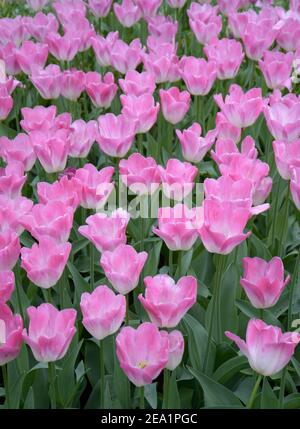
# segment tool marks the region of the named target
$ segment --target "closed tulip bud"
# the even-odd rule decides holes
[[[184,351],[184,340],[183,336],[181,332],[177,330],[174,330],[170,332],[165,331],[161,331],[161,334],[166,336],[168,338],[169,344],[168,350],[169,352],[168,357],[168,361],[166,365],[167,369],[172,371],[176,369],[180,364],[181,363]]]

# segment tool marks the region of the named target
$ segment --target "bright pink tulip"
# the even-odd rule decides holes
[[[109,108],[116,94],[117,90],[117,86],[114,81],[114,76],[111,72],[107,73],[103,76],[103,81],[100,74],[96,72],[88,72],[85,76],[85,85],[86,91],[95,106],[99,108]]]
[[[171,82],[175,82],[180,80],[179,59],[175,52],[173,43],[167,43],[161,44],[158,40],[158,45],[156,49],[151,51],[149,54],[144,54],[143,59],[145,70],[155,76],[155,83]]]
[[[47,100],[56,99],[60,96],[61,92],[61,80],[62,74],[59,65],[49,64],[44,70],[40,69],[36,71],[31,75],[30,79],[33,84],[43,98]]]
[[[119,84],[123,92],[127,95],[134,95],[137,97],[148,93],[152,95],[155,89],[155,79],[154,75],[148,72],[142,72],[140,73],[135,70],[129,70],[126,74],[124,79],[119,79]]]
[[[45,182],[39,182],[37,185],[37,192],[40,203],[45,204],[51,201],[58,201],[63,203],[67,206],[72,207],[74,211],[80,203],[81,195],[81,185],[74,180],[70,178],[69,180],[67,176],[63,176],[60,180],[56,181],[52,184]]]
[[[267,20],[266,22],[262,21],[261,22],[250,22],[248,23],[242,36],[242,39],[247,57],[251,59],[256,61],[262,58],[264,52],[270,48],[276,38],[277,32],[274,27],[270,27],[270,24]]]
[[[88,0],[88,4],[89,8],[93,14],[96,18],[106,17],[108,14],[111,8],[112,4],[112,0]]]
[[[264,59],[259,61],[259,66],[264,76],[267,86],[271,89],[284,89],[285,87],[290,90],[291,88],[291,78],[293,58],[293,53],[287,53],[285,54],[278,51],[265,51],[263,58]]]
[[[93,337],[99,341],[117,332],[124,320],[126,311],[126,300],[124,296],[120,294],[117,295],[105,285],[100,285],[91,294],[86,292],[81,295],[80,307],[83,315],[82,323],[86,329]]]
[[[1,86],[0,89],[0,121],[4,120],[7,118],[13,107],[13,99],[5,86]]]
[[[0,195],[0,231],[12,230],[19,236],[24,232],[24,228],[21,224],[22,217],[26,215],[31,211],[33,205],[33,201],[25,197],[20,196],[12,199],[8,196],[4,195]]]
[[[149,47],[149,42],[153,37],[161,42],[175,43],[176,35],[178,28],[178,22],[173,20],[171,16],[157,15],[156,16],[147,18],[148,25],[148,29],[150,36],[148,37],[147,44]]]
[[[121,209],[117,209],[109,216],[104,213],[96,213],[95,215],[89,216],[86,220],[87,225],[79,226],[78,232],[93,243],[99,252],[112,251],[121,244],[126,244],[126,230],[130,217],[129,213]]]
[[[163,189],[163,191],[167,198],[177,200],[175,201],[180,201],[188,195],[192,190],[194,186],[194,181],[197,175],[198,171],[197,167],[194,166],[187,162],[182,162],[179,160],[175,158],[167,160],[166,168],[159,166],[159,170],[160,172]]]
[[[49,0],[26,0],[27,3],[29,7],[35,11],[37,11],[45,7],[47,4]]]
[[[101,170],[97,170],[95,166],[91,164],[86,164],[84,167],[77,170],[74,179],[75,184],[81,189],[81,198],[80,205],[85,208],[99,210],[106,202],[108,198],[114,187],[114,185],[111,181],[114,171],[114,167],[106,167]]]
[[[40,238],[39,244],[35,243],[31,248],[22,247],[21,252],[21,266],[27,273],[28,278],[35,284],[43,289],[47,289],[55,285],[60,278],[64,270],[71,251],[71,243],[58,243],[50,237],[45,236]]]
[[[134,0],[135,2],[142,12],[144,17],[152,17],[156,15],[160,6],[161,6],[162,2],[162,0]]]
[[[217,74],[217,68],[215,62],[208,62],[201,58],[192,57],[187,57],[183,56],[180,61],[180,74],[189,92],[193,95],[207,95],[211,89],[215,81]]]
[[[116,40],[111,49],[110,56],[111,64],[119,73],[126,74],[130,70],[136,69],[138,65],[142,62],[143,49],[141,44],[140,39],[134,39],[130,44],[126,44],[122,39]]]
[[[194,209],[190,209],[186,206],[182,204],[176,204],[174,208],[168,207],[159,208],[158,213],[158,228],[153,228],[153,232],[163,240],[169,249],[173,251],[182,250],[190,250],[197,238],[197,231],[195,226],[196,222],[196,212]]]
[[[62,36],[56,32],[52,32],[46,36],[45,40],[49,48],[50,53],[59,61],[72,61],[75,57],[79,50],[80,44],[80,37],[68,33]]]
[[[300,342],[300,335],[296,332],[288,332],[283,334],[280,328],[267,324],[261,320],[255,319],[251,319],[248,323],[246,335],[246,342],[236,335],[228,331],[224,332],[226,336],[235,342],[238,347],[247,358],[252,369],[263,376],[270,376],[276,374],[284,368],[290,360],[298,343]]]
[[[277,302],[290,279],[290,275],[284,280],[284,267],[282,261],[279,257],[274,257],[268,263],[261,258],[255,257],[254,258],[246,257],[242,259],[244,271],[243,278],[241,278],[240,282],[246,293],[253,307],[258,308],[268,308],[274,306]]]
[[[37,70],[44,67],[46,63],[48,55],[48,48],[47,44],[35,43],[31,41],[24,41],[20,49],[16,52],[16,56],[19,64],[23,72],[29,75],[33,74]]]
[[[62,73],[61,82],[61,94],[66,98],[71,101],[75,101],[79,98],[81,94],[85,89],[85,74],[82,70],[71,69],[70,70],[66,70]]]
[[[283,179],[288,180],[291,178],[291,167],[300,167],[300,140],[296,140],[291,142],[287,142],[275,140],[273,143],[273,147],[276,164],[279,173]]]
[[[35,154],[29,138],[26,134],[20,133],[14,139],[10,140],[6,137],[0,137],[0,152],[2,156],[6,163],[12,163],[16,161],[20,162],[23,166],[25,171],[30,171],[32,168],[36,160],[36,156]]]
[[[20,73],[21,69],[16,56],[17,50],[16,46],[11,42],[9,42],[3,45],[0,44],[0,58],[5,61],[6,70],[9,75],[16,75]]]
[[[107,113],[107,114],[100,116],[98,120],[99,124],[99,131],[97,141],[102,151],[109,156],[121,158],[124,157],[131,147],[133,143],[135,136],[138,124],[129,119],[123,114],[116,116],[111,113]]]
[[[190,105],[190,94],[186,91],[179,92],[181,91],[177,87],[173,87],[167,90],[160,89],[159,93],[161,101],[163,115],[166,120],[174,125],[181,121],[187,113],[189,109]]]
[[[216,63],[217,69],[217,78],[221,80],[234,78],[237,74],[244,57],[242,46],[240,43],[233,39],[222,39],[216,41],[210,45],[204,46],[204,51],[209,60]]]
[[[170,332],[165,331],[161,331],[161,334],[167,337],[168,339],[169,344],[168,351],[168,361],[166,365],[166,368],[172,371],[176,369],[179,365],[181,363],[184,351],[184,340],[183,336],[181,332],[177,330],[174,330]]]
[[[64,309],[59,311],[52,304],[44,303],[36,307],[31,306],[26,310],[29,318],[29,324],[28,333],[26,329],[23,330],[23,339],[25,343],[29,345],[36,360],[38,361],[47,363],[56,361],[64,357],[69,347],[76,330],[75,326],[76,314],[76,310],[72,309]]]
[[[198,41],[200,43],[204,45],[210,43],[213,39],[217,38],[222,29],[222,19],[220,15],[217,15],[217,7],[213,7],[209,4],[205,4],[201,5],[195,2],[192,2],[190,7],[187,12],[189,19],[189,23],[190,27]]]
[[[61,202],[55,201],[51,201],[46,204],[38,204],[34,205],[30,213],[24,216],[21,222],[25,229],[29,231],[33,237],[39,241],[43,236],[51,237],[59,243],[65,243],[68,239],[72,228],[73,220],[73,215],[74,213],[72,207],[68,206]]]
[[[251,215],[251,211],[247,208],[241,207],[231,201],[227,202],[221,202],[205,199],[203,203],[203,223],[198,230],[200,237],[204,245],[208,252],[221,254],[225,255],[230,253],[234,248],[249,237],[251,233],[250,231],[244,234],[244,229]]]
[[[295,15],[291,15],[287,14],[287,17],[278,23],[278,32],[276,37],[276,41],[280,47],[287,51],[295,51],[299,47],[300,29],[300,23],[299,16]]]
[[[180,9],[185,5],[186,1],[187,0],[167,0],[168,5],[172,8],[176,8]]]
[[[299,167],[295,167],[291,169],[291,177],[290,188],[292,197],[295,204],[298,210],[300,210],[300,169]]]
[[[19,314],[14,315],[9,307],[4,303],[0,303],[0,317],[1,323],[0,328],[2,332],[0,336],[1,339],[0,344],[0,364],[1,366],[15,359],[19,355],[21,348],[22,344],[22,340],[23,322]]]
[[[121,95],[120,99],[122,107],[122,114],[127,117],[129,121],[136,122],[137,126],[136,133],[147,133],[152,127],[156,123],[159,110],[160,106],[159,103],[155,103],[154,97],[150,94],[144,94],[138,97],[128,94],[130,95]]]
[[[241,128],[245,128],[254,124],[261,112],[262,112],[263,104],[261,88],[254,88],[244,93],[242,88],[236,84],[230,86],[229,92],[224,101],[222,95],[220,94],[214,96],[215,101],[229,122],[236,127]]]
[[[15,279],[13,271],[4,271],[0,272],[0,303],[6,302],[10,299],[15,287]]]
[[[145,158],[139,153],[134,153],[126,160],[122,159],[119,164],[119,169],[121,178],[124,185],[128,187],[133,193],[141,195],[146,194],[153,194],[158,188],[161,181],[158,166],[154,158],[150,157]]]
[[[142,16],[142,12],[141,10],[136,3],[132,0],[122,0],[122,4],[114,3],[113,6],[114,11],[115,15],[118,20],[122,25],[123,26],[129,28],[131,27],[140,20]]]
[[[7,271],[12,270],[16,263],[19,257],[20,251],[21,250],[19,237],[15,232],[10,230],[7,230],[0,233],[0,271]]]
[[[52,173],[62,171],[65,169],[68,155],[69,151],[70,143],[69,131],[65,129],[59,129],[43,132],[37,131],[30,134],[32,144],[35,152],[42,166],[47,173]]]
[[[0,168],[0,195],[4,195],[13,199],[17,198],[21,196],[22,188],[26,181],[27,177],[24,173],[24,168],[22,163],[15,161],[17,162],[12,162],[8,164],[5,168]]]
[[[196,302],[197,292],[197,280],[191,276],[181,277],[177,283],[170,277],[164,274],[165,275],[157,275],[153,277],[147,276],[144,281],[146,287],[145,292],[145,299],[140,293],[139,299],[147,313],[152,323],[161,328],[172,328],[176,327],[187,312]]]
[[[116,41],[118,40],[119,36],[118,32],[109,32],[105,39],[103,36],[99,36],[99,35],[93,38],[92,39],[92,45],[98,64],[103,67],[106,67],[111,65],[111,57],[110,55],[113,47]]]
[[[137,329],[128,326],[123,328],[116,338],[116,350],[118,359],[122,369],[132,383],[139,387],[152,383],[158,376],[165,367],[168,361],[168,338],[160,333],[158,329],[153,324],[145,322],[140,325]]]
[[[281,97],[280,91],[274,91],[274,93],[269,97],[268,102],[264,107],[264,115],[270,132],[276,140],[291,141],[295,140],[300,137],[300,97],[292,93]]]
[[[142,252],[138,253],[131,245],[121,244],[113,250],[103,252],[100,263],[104,271],[105,275],[115,289],[120,293],[124,295],[135,289],[138,284],[140,275],[148,256],[147,252]]]
[[[216,130],[209,131],[205,137],[201,137],[201,133],[202,131],[201,126],[197,123],[193,123],[190,127],[182,131],[176,129],[176,133],[181,145],[184,159],[189,162],[199,163],[201,161],[212,146],[214,144],[217,132]]]
[[[38,41],[44,43],[47,35],[51,33],[57,33],[59,28],[59,24],[55,16],[51,13],[46,14],[39,12],[34,16],[33,16],[29,22],[28,29],[31,35]]]
[[[83,119],[78,119],[72,123],[71,130],[70,139],[70,143],[69,156],[77,158],[86,158],[93,144],[96,140],[98,130],[98,126],[97,122],[93,120],[86,123]]]
[[[241,129],[231,124],[223,114],[224,113],[218,112],[216,116],[216,127],[218,134],[218,139],[225,140],[229,139],[233,141],[234,143],[238,143],[240,141],[241,135]]]
[[[36,106],[32,108],[25,107],[21,109],[21,111],[23,118],[20,122],[21,127],[28,133],[35,131],[44,131],[48,130],[53,127],[56,114],[56,106],[53,105],[48,107],[40,106]]]

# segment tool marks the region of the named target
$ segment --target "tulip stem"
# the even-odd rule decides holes
[[[137,148],[139,153],[143,156],[143,134],[141,133],[140,132],[137,136]]]
[[[173,271],[173,254],[172,250],[169,250],[169,276],[172,277]]]
[[[103,342],[100,341],[99,344],[100,350],[99,354],[100,352],[100,409],[104,409],[105,388],[105,375],[104,356],[104,347]]]
[[[55,363],[53,362],[48,362],[48,369],[49,385],[50,389],[49,390],[51,405],[51,409],[56,409],[56,391],[55,380],[56,376]]]
[[[49,289],[46,289],[47,293],[47,299],[50,304],[52,304],[52,303],[51,288],[47,288]]]
[[[140,402],[139,407],[140,409],[144,409],[145,407],[144,391],[144,386],[141,386],[140,389]]]
[[[3,383],[5,391],[5,395],[6,405],[7,409],[10,409],[10,400],[8,384],[7,366],[7,364],[6,364],[2,365],[2,367]]]
[[[289,196],[290,196],[289,192],[290,188],[289,184],[287,184],[287,190],[285,198],[283,210],[284,210],[284,222],[281,228],[280,235],[278,243],[278,249],[277,254],[282,257],[284,255],[285,247],[286,235],[288,226],[288,222],[289,202]]]
[[[281,378],[280,389],[279,395],[278,408],[281,409],[283,408],[284,397],[286,380],[287,370],[287,365],[283,370]]]
[[[199,96],[195,96],[195,112],[196,122],[198,122],[200,124],[203,131],[201,132],[204,133],[205,131],[204,115],[203,108],[203,102],[202,104],[203,99],[201,95],[197,95]]]
[[[163,409],[168,409],[169,407],[169,400],[168,396],[169,392],[169,372],[167,368],[165,368],[164,371],[164,377],[163,394]]]
[[[126,300],[126,308],[125,323],[127,325],[129,325],[129,294],[128,292],[125,296]]]
[[[293,277],[289,294],[289,298],[288,315],[288,330],[290,330],[292,322],[293,312],[294,293],[295,287],[298,283],[298,281],[300,273],[300,251],[298,251],[298,255],[296,260],[295,267],[293,274]]]
[[[25,320],[24,315],[21,297],[20,291],[21,285],[21,279],[19,263],[18,261],[15,267],[15,280],[16,284],[15,287],[16,289],[19,313],[21,316],[23,320]]]
[[[169,153],[170,156],[172,156],[173,150],[173,125],[171,123],[167,122],[167,149]]]
[[[64,297],[66,285],[66,281],[65,270],[64,270],[62,275],[59,281],[59,286],[60,302],[60,306],[62,310],[65,307],[64,302]]]
[[[260,318],[263,322],[264,318],[264,309],[262,308],[261,307],[259,311],[260,314]]]
[[[90,244],[90,290],[93,291],[94,289],[94,246],[92,242]]]
[[[247,404],[247,408],[250,409],[254,406],[253,405],[260,383],[262,379],[262,375],[258,375],[256,382],[254,386],[248,402]]]

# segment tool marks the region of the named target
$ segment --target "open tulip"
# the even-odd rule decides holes
[[[149,72],[143,72],[139,73],[138,71],[134,70],[129,70],[125,75],[124,79],[119,79],[119,83],[122,90],[126,95],[134,95],[137,97],[147,93],[152,95],[155,89],[155,78],[153,74]]]
[[[176,133],[181,145],[184,159],[189,162],[199,163],[204,157],[214,143],[217,134],[217,130],[212,130],[207,133],[205,137],[201,137],[201,132],[202,130],[200,124],[194,122],[189,128],[182,131],[176,129]]]
[[[47,44],[35,43],[31,41],[24,41],[20,49],[16,53],[16,57],[19,64],[23,72],[30,75],[36,70],[45,66],[47,60],[48,54],[48,48]]]
[[[9,271],[1,271],[0,274],[0,303],[6,302],[9,301],[14,290],[15,286],[15,279],[13,271],[7,270]]]
[[[6,137],[0,137],[0,151],[2,156],[7,164],[17,161],[24,165],[24,171],[30,171],[35,163],[36,159],[36,156],[34,151],[29,137],[23,133],[19,133],[14,139],[10,140]]]
[[[77,158],[85,158],[87,157],[94,142],[95,142],[98,131],[98,126],[97,122],[93,120],[86,122],[82,119],[78,119],[72,123],[70,137],[70,143],[69,156]]]
[[[61,61],[72,61],[78,52],[80,44],[80,37],[67,33],[62,36],[56,32],[52,32],[47,35],[45,40],[48,45],[50,53],[58,60]]]
[[[33,201],[25,197],[20,196],[15,198],[10,198],[10,196],[4,195],[0,195],[0,232],[8,230],[14,231],[19,237],[23,233],[24,229],[21,223],[24,216],[28,214],[31,210],[33,205]]]
[[[135,70],[142,61],[142,57],[143,49],[141,44],[140,39],[133,39],[129,45],[120,39],[117,39],[113,45],[110,54],[111,65],[120,73],[125,74],[130,70]]]
[[[61,80],[62,74],[59,66],[54,64],[50,64],[44,69],[38,69],[31,75],[30,79],[33,84],[43,98],[47,100],[60,98],[61,90]]]
[[[244,57],[242,46],[239,42],[233,39],[221,39],[209,45],[205,46],[204,51],[209,61],[215,62],[217,69],[217,78],[221,80],[234,78],[237,74]]]
[[[294,57],[292,53],[287,53],[285,54],[278,51],[265,51],[263,58],[264,59],[259,61],[259,66],[264,76],[267,86],[271,89],[284,89],[285,87],[290,90],[291,88],[291,81],[292,65]]]
[[[176,124],[182,120],[188,111],[190,106],[190,94],[186,91],[181,92],[177,87],[173,87],[167,90],[160,89],[159,93],[162,107],[162,111],[165,119],[172,124]]]
[[[23,341],[22,340],[23,322],[20,315],[14,315],[9,307],[5,303],[1,302],[0,305],[1,334],[0,337],[0,366],[4,365],[9,362],[15,359],[19,355]]]
[[[97,36],[93,38],[92,39],[92,45],[98,64],[103,67],[106,67],[111,65],[111,56],[110,56],[113,46],[118,39],[119,36],[118,32],[109,32],[105,39],[103,36]]]
[[[300,139],[291,142],[279,141],[277,140],[273,141],[273,147],[276,164],[279,173],[283,179],[288,180],[291,178],[291,169],[294,167],[300,167]]]
[[[67,206],[72,207],[74,211],[79,204],[81,197],[81,186],[72,179],[68,179],[68,176],[63,176],[61,179],[51,184],[46,182],[39,182],[37,185],[37,192],[40,203],[45,204],[51,201],[58,201],[63,203]]]
[[[116,94],[117,90],[117,86],[114,82],[114,75],[111,73],[106,73],[102,78],[100,74],[96,72],[88,72],[85,76],[85,86],[86,90],[94,105],[99,108],[109,108]]]
[[[205,59],[201,58],[183,56],[180,61],[179,69],[181,77],[186,85],[189,92],[193,95],[207,95],[211,89],[215,81],[217,74],[217,70],[216,63],[211,61],[206,61]]]
[[[22,163],[16,161],[10,163],[5,167],[0,169],[0,195],[4,195],[13,199],[20,197],[21,195],[22,188],[26,181],[27,177],[24,173],[24,167]]]
[[[225,140],[229,139],[233,141],[234,143],[238,143],[240,141],[241,135],[241,129],[231,124],[224,115],[223,113],[219,112],[218,112],[216,116],[216,129],[218,133],[218,139]]]
[[[121,95],[120,99],[122,106],[122,114],[130,120],[137,122],[137,126],[136,133],[147,133],[152,127],[156,121],[160,106],[159,103],[155,103],[154,97],[150,94],[144,94],[138,97],[131,95]]]
[[[38,41],[44,43],[46,36],[50,33],[55,33],[58,31],[59,25],[58,21],[53,13],[46,14],[39,12],[33,16],[29,22],[28,27],[28,31],[29,29],[31,35]]]
[[[159,170],[160,172],[163,189],[163,191],[167,198],[177,200],[175,201],[180,201],[186,197],[192,190],[194,186],[194,181],[198,172],[197,168],[191,164],[187,162],[182,162],[176,158],[168,160],[165,168],[159,166]]]
[[[53,127],[57,111],[56,106],[52,105],[48,107],[40,106],[36,106],[32,108],[25,107],[21,109],[21,111],[23,118],[20,122],[21,127],[28,133],[30,133],[33,131],[46,131]]]
[[[135,0],[135,2],[142,12],[144,17],[149,17],[154,16],[156,15],[159,8],[162,3],[162,0]]]
[[[114,3],[113,7],[115,15],[118,20],[122,25],[123,26],[129,28],[131,27],[140,20],[142,16],[142,12],[138,5],[132,0],[122,0],[122,4]]]
[[[67,99],[72,101],[76,101],[80,97],[81,93],[85,90],[85,74],[83,71],[74,69],[73,68],[69,70],[65,70],[62,74],[61,81],[61,94]]]
[[[91,11],[96,18],[105,17],[107,16],[111,8],[112,4],[112,0],[88,0],[88,5]]]
[[[193,32],[199,43],[203,44],[203,45],[211,43],[211,41],[217,38],[222,29],[222,19],[220,15],[217,15],[217,7],[214,7],[209,4],[205,4],[201,5],[196,2],[192,2],[190,7],[187,12],[189,19],[189,23],[190,27]]]

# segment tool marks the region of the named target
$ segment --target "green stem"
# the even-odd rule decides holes
[[[19,313],[24,321],[24,315],[22,303],[20,290],[21,286],[21,279],[19,262],[18,261],[15,267],[15,281],[16,285],[15,286],[17,294],[18,307]]]
[[[264,320],[264,309],[262,308],[259,309],[260,319],[263,320]]]
[[[129,325],[129,296],[128,292],[125,296],[126,300],[126,308],[125,323],[127,325]]]
[[[277,185],[277,187],[275,197],[275,202],[273,206],[273,198],[272,201],[272,206],[274,207],[272,215],[271,232],[270,231],[271,239],[271,249],[273,249],[275,248],[276,240],[276,230],[277,218],[279,209],[280,189],[280,180]]]
[[[56,409],[56,394],[55,377],[56,379],[55,363],[53,362],[48,362],[48,370],[49,384],[50,388],[49,390],[51,406],[51,409]]]
[[[65,269],[59,281],[59,286],[60,302],[60,306],[62,310],[65,306],[64,298],[66,285],[66,274],[65,276],[66,269]]]
[[[2,365],[2,369],[3,381],[5,392],[5,397],[6,405],[7,409],[10,409],[10,400],[8,384],[7,366],[7,364],[3,364],[5,365]]]
[[[90,243],[90,290],[93,291],[94,289],[94,252],[94,247],[93,243]]]
[[[103,342],[100,341],[99,345],[100,349],[100,409],[104,409],[105,387],[105,375],[104,356],[104,346]]]
[[[167,151],[168,151],[170,156],[172,156],[173,150],[173,125],[171,123],[167,122]]]
[[[205,132],[205,126],[203,106],[203,97],[200,95],[196,96],[195,97],[195,112],[196,122],[198,122],[200,124],[203,131],[202,134]]]
[[[138,151],[142,156],[143,154],[143,134],[141,133],[140,132],[137,136],[137,147]]]
[[[185,274],[182,271],[182,261],[183,251],[179,251],[178,254],[178,279],[179,279]]]
[[[173,254],[172,250],[169,250],[169,276],[172,277],[173,273]]]
[[[141,386],[140,389],[140,401],[139,408],[141,409],[145,409],[145,405],[144,392],[144,386]]]
[[[298,254],[295,265],[294,273],[289,294],[288,316],[288,330],[290,330],[292,322],[293,312],[294,295],[295,287],[298,283],[299,274],[300,268],[300,251],[298,251]]]
[[[262,379],[262,375],[258,375],[256,382],[254,386],[248,402],[247,404],[247,408],[250,409],[254,406],[253,405],[260,383]]]
[[[164,370],[164,377],[163,394],[163,407],[164,409],[168,409],[169,407],[169,400],[168,396],[169,392],[169,371],[166,367]]]
[[[288,183],[287,186],[287,192],[285,198],[283,210],[284,210],[284,218],[283,216],[284,221],[283,225],[281,229],[279,239],[278,246],[278,250],[277,254],[281,256],[281,257],[284,256],[285,246],[286,237],[288,225],[288,221],[289,203],[289,196],[290,187]]]
[[[51,288],[50,288],[46,289],[48,303],[52,304],[52,303]]]
[[[280,389],[279,395],[278,408],[281,409],[283,408],[284,398],[286,380],[287,370],[287,365],[283,370],[281,378]]]

